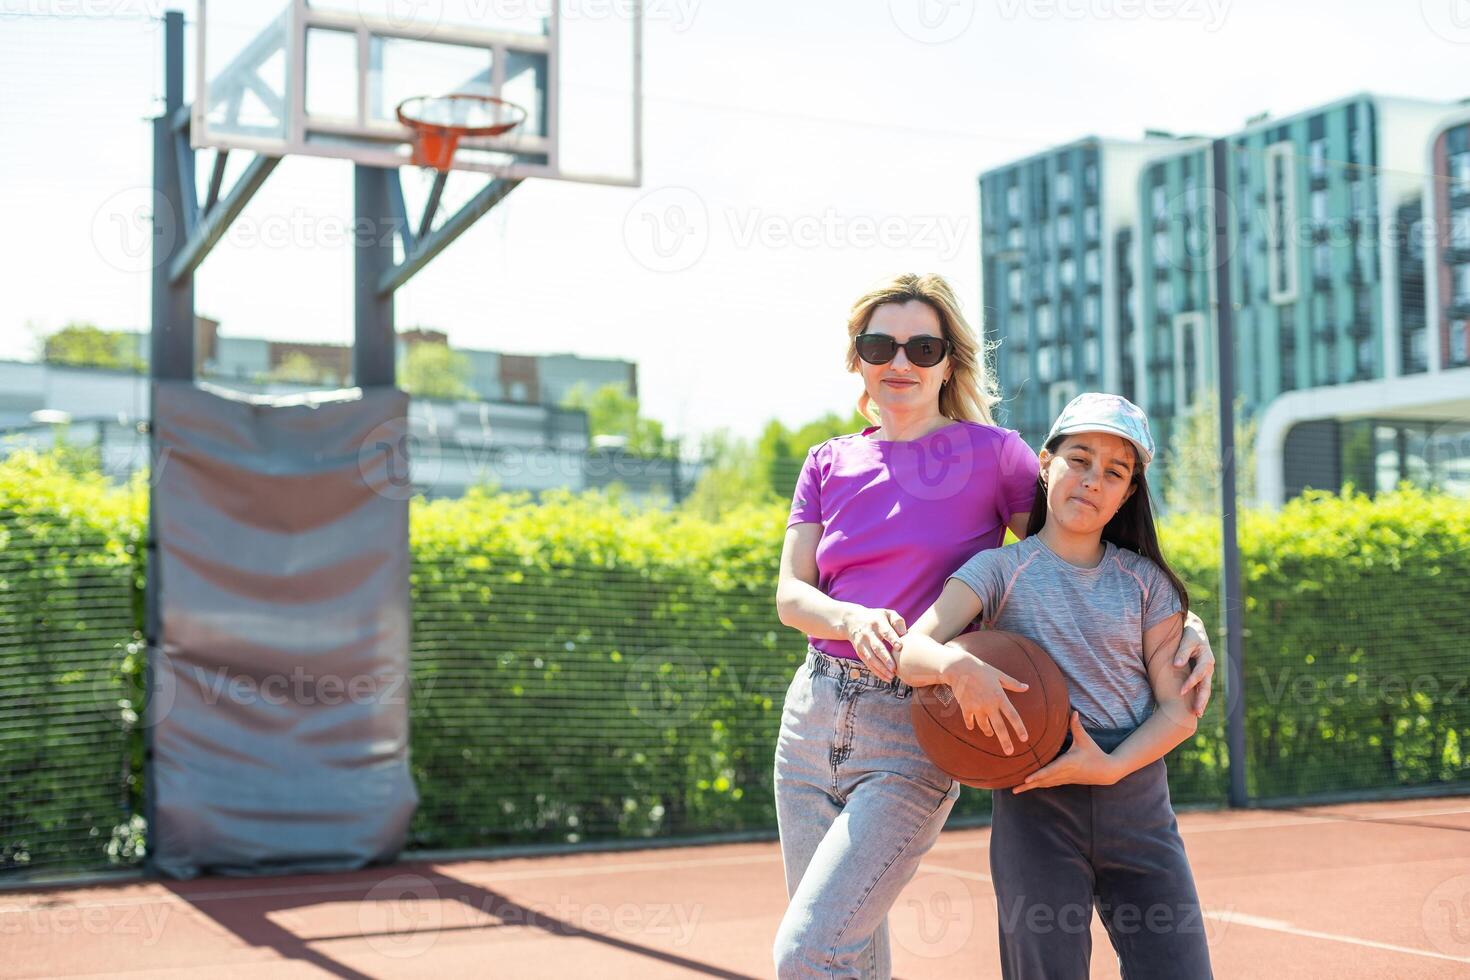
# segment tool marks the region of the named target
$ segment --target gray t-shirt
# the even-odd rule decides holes
[[[1072,705],[1080,714],[1083,725],[1090,728],[1127,728],[1141,724],[1153,712],[1155,701],[1144,661],[1143,633],[1183,608],[1177,593],[1156,563],[1132,551],[1104,541],[1105,555],[1093,569],[1076,566],[1059,557],[1035,534],[1015,544],[978,552],[951,576],[972,589],[982,602],[981,623],[987,627],[1025,635],[1046,650],[1067,678]],[[1158,654],[1172,657],[1174,649]]]

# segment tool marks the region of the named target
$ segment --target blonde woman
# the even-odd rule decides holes
[[[777,601],[781,622],[808,635],[809,651],[787,690],[775,759],[775,794],[789,904],[772,947],[779,978],[891,975],[887,912],[942,829],[960,786],[930,762],[914,741],[909,715],[911,688],[896,677],[892,646],[941,593],[947,577],[979,551],[1000,546],[1006,528],[1024,538],[1038,481],[1039,459],[1015,431],[995,425],[990,408],[1000,400],[982,348],[947,282],[937,275],[903,274],[877,286],[854,304],[848,322],[847,368],[864,380],[858,410],[879,424],[822,443],[810,450],[797,482],[781,557]],[[1180,693],[1193,690],[1192,709],[1203,714],[1215,660],[1199,617],[1191,615],[1174,663],[1196,662]]]

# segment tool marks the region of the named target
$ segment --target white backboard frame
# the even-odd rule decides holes
[[[286,73],[285,136],[260,136],[209,127],[211,77],[223,67],[207,63],[209,0],[197,0],[194,94],[190,120],[190,140],[192,147],[245,150],[271,156],[299,155],[340,159],[391,169],[409,164],[411,131],[395,120],[372,119],[368,110],[367,63],[369,45],[376,37],[484,48],[494,51],[492,91],[485,93],[499,96],[507,53],[544,54],[547,59],[545,135],[512,132],[496,138],[465,138],[460,145],[463,150],[544,155],[546,163],[518,160],[502,163],[463,158],[458,152],[452,169],[510,178],[532,177],[636,188],[642,184],[642,0],[632,1],[632,44],[631,167],[628,173],[575,172],[562,168],[559,139],[562,0],[551,2],[548,34],[543,35],[442,24],[406,23],[311,5],[307,0],[291,0],[267,30],[278,30],[284,17]],[[351,34],[356,38],[358,78],[355,118],[308,116],[306,109],[306,44],[308,32],[315,29]]]

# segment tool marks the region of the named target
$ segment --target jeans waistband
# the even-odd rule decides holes
[[[809,645],[807,661],[814,673],[835,678],[844,685],[855,685],[888,692],[901,699],[906,698],[912,693],[913,688],[899,680],[896,676],[890,681],[882,680],[860,661],[850,658],[834,657]]]
[[[1117,748],[1136,730],[1135,726],[1119,728],[1107,728],[1084,725],[1084,729],[1103,752],[1111,752]],[[1069,729],[1064,741],[1061,751],[1065,751],[1071,746],[1073,739]]]

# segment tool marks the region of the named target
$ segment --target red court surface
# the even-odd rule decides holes
[[[673,977],[771,977],[769,947],[785,901],[780,856],[773,842],[508,859],[417,862],[341,875],[121,883],[0,893],[0,976],[297,977]],[[1196,873],[1218,978],[1470,978],[1470,796],[1287,809],[1182,813],[1179,820]],[[908,978],[997,977],[997,909],[987,873],[988,829],[944,833],[891,913],[895,976]],[[1094,918],[1093,978],[1119,976],[1106,935]]]

